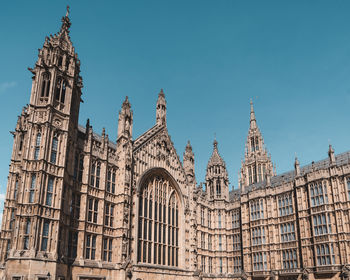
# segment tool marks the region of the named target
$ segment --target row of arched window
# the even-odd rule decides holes
[[[226,227],[226,218],[227,220],[227,225],[228,227],[229,219],[230,214],[231,216],[231,227],[234,228],[239,228],[240,226],[240,213],[238,209],[234,209],[236,210],[227,211],[223,211],[219,210],[217,215],[218,219],[217,220],[217,225],[215,222],[214,227],[216,227],[221,228],[223,223]],[[207,209],[206,211],[202,205],[201,208],[201,212],[200,210],[201,216],[201,225],[204,226],[208,226],[210,229],[212,226],[212,213],[213,211],[215,216],[216,215],[214,210]],[[207,212],[207,217],[208,223],[205,222],[205,212]]]
[[[52,206],[53,201],[54,187],[54,178],[50,176],[49,176],[46,183],[46,186],[43,193],[44,197],[45,205],[48,206]],[[30,203],[34,203],[35,196],[35,192],[37,187],[37,175],[32,173],[30,181],[29,195],[28,202]],[[16,183],[16,187],[17,189],[18,182],[17,180]]]
[[[92,163],[90,173],[90,186],[97,188],[100,188],[101,170],[101,164],[96,161]],[[115,193],[116,181],[116,170],[113,168],[109,168],[107,174],[107,176],[106,191],[110,193]],[[81,155],[81,166],[83,163],[83,155]],[[81,175],[79,173],[79,175],[81,179]],[[82,168],[81,171],[82,173]]]

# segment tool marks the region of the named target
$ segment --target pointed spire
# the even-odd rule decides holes
[[[242,163],[239,184],[242,188],[259,182],[264,181],[267,175],[272,176],[275,174],[271,160],[271,157],[268,153],[264,144],[264,140],[256,122],[256,118],[253,103],[251,98],[250,103],[250,124],[248,132],[248,135],[245,146],[245,158]]]
[[[252,99],[250,99],[250,127],[251,129],[256,128],[256,121],[254,109]]]
[[[208,167],[211,166],[216,165],[220,165],[225,166],[225,162],[224,161],[220,155],[218,149],[218,143],[215,138],[213,144],[213,150],[212,155],[208,163]]]
[[[67,9],[66,14],[63,18],[62,16],[62,24],[60,32],[61,33],[65,31],[65,32],[69,33],[69,29],[71,25],[71,23],[69,17],[69,11],[70,13],[69,9],[70,9],[69,5],[67,5]]]

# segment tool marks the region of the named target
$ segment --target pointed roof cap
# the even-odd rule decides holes
[[[192,147],[190,143],[190,141],[189,139],[186,146],[186,150],[191,150],[192,152]]]
[[[255,114],[253,104],[252,99],[250,99],[250,128],[252,129],[257,127],[256,122]]]
[[[166,104],[165,95],[163,89],[161,89],[159,93],[158,98],[157,104],[167,105]]]
[[[225,162],[224,161],[220,155],[218,151],[218,143],[215,138],[213,145],[213,152],[210,158],[208,163],[208,167],[218,165],[225,166]]]
[[[130,109],[131,106],[129,100],[128,101],[128,97],[127,95],[122,105],[123,109],[125,107],[129,107]]]
[[[192,147],[189,140],[188,140],[187,144],[185,148],[184,157],[193,157],[194,155],[192,148]]]
[[[165,95],[163,89],[161,88],[159,95],[160,96],[165,97]]]

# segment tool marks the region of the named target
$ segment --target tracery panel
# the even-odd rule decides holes
[[[170,181],[161,176],[154,175],[148,178],[141,187],[139,202],[138,246],[138,254],[137,261],[143,263],[147,263],[160,265],[175,266],[179,266],[179,197],[174,187]]]

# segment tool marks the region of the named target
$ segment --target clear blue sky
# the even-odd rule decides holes
[[[349,113],[350,101],[350,1],[235,1],[231,0],[213,1],[149,1],[6,1],[1,4],[0,15],[0,63],[1,67],[0,84],[0,156],[0,193],[5,192],[13,139],[9,132],[14,129],[22,107],[29,102],[31,86],[31,74],[26,67],[33,67],[45,36],[58,32],[67,4],[71,6],[71,37],[81,61],[81,74],[84,80],[83,99],[80,115],[81,125],[89,117],[95,131],[100,132],[104,126],[111,139],[115,140],[117,129],[117,115],[124,97],[128,95],[134,111],[134,139],[155,123],[155,105],[160,88],[164,88],[168,104],[168,128],[178,153],[182,157],[187,140],[191,141],[195,155],[197,182],[204,181],[205,169],[212,150],[212,144],[215,132],[219,145],[219,150],[227,164],[231,185],[237,186],[237,176],[244,153],[244,147],[249,125],[249,99],[253,97],[258,124],[263,134],[265,142],[279,173],[292,169],[296,153],[302,165],[327,157],[328,142],[333,144],[336,154],[350,149]]]

